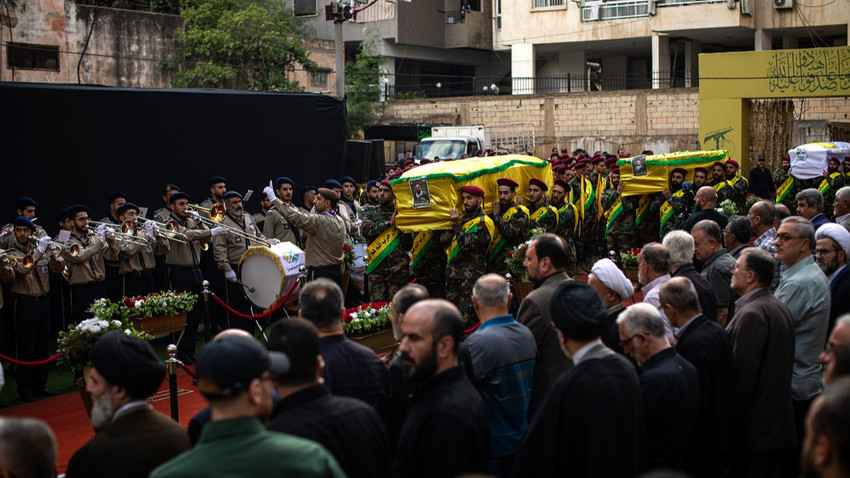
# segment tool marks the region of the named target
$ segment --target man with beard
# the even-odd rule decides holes
[[[747,180],[739,174],[739,166],[738,162],[732,159],[728,159],[725,164],[725,172],[724,181],[719,190],[716,185],[715,188],[718,192],[718,196],[722,198],[718,201],[721,202],[726,199],[730,199],[735,205],[739,211],[743,211],[746,205],[746,197],[748,193],[749,187]]]
[[[90,220],[88,207],[81,205],[74,205],[69,210],[69,215],[74,225],[67,246],[62,248],[62,256],[68,265],[72,312],[72,319],[76,324],[88,318],[87,310],[91,303],[95,300],[106,296],[104,255],[113,260],[117,258],[118,248],[113,234],[102,225],[97,228],[97,233],[92,235],[88,226]],[[71,254],[70,249],[75,246],[79,248],[77,254]]]
[[[151,345],[139,338],[127,336],[118,330],[102,335],[91,350],[92,371],[85,389],[92,399],[91,423],[98,433],[71,457],[66,474],[67,478],[84,477],[147,477],[153,469],[190,448],[188,435],[181,425],[155,410],[146,400],[157,391],[166,374],[166,366],[157,356]]]
[[[575,367],[560,376],[531,422],[521,445],[517,460],[517,477],[553,476],[635,476],[646,467],[646,438],[642,400],[636,371],[627,359],[605,347],[599,338],[606,320],[605,308],[592,287],[579,281],[568,281],[560,283],[551,300],[552,316],[555,322],[557,339],[563,353],[575,362]]]
[[[639,196],[622,197],[621,195],[624,185],[620,180],[620,170],[616,167],[611,170],[608,183],[612,186],[602,191],[601,206],[605,211],[603,216],[605,223],[604,229],[607,249],[618,253],[633,249],[639,246],[635,219],[636,207],[639,201]]]
[[[202,351],[196,369],[199,391],[210,404],[212,421],[205,426],[195,447],[157,468],[150,474],[150,478],[186,478],[216,476],[226,476],[235,478],[265,476],[335,477],[345,476],[336,460],[322,447],[314,442],[290,435],[265,430],[264,425],[272,411],[272,393],[275,377],[286,374],[290,368],[288,357],[280,352],[269,352],[255,339],[242,336],[227,336],[206,345]]]
[[[846,265],[847,254],[850,249],[850,233],[844,227],[837,224],[826,224],[816,231],[816,262],[826,276],[829,283],[831,302],[828,331],[833,329],[836,319],[841,315],[850,311],[850,274]]]
[[[848,442],[850,435],[850,379],[843,379],[835,382],[814,402],[806,420],[806,437],[803,445],[802,460],[802,467],[803,475],[808,478],[850,477],[850,446]]]
[[[794,199],[796,194],[799,190],[796,179],[790,173],[790,159],[786,154],[781,161],[781,168],[773,172],[773,181],[776,186],[776,194],[775,203],[781,203],[792,210],[796,207],[796,203]]]
[[[524,298],[520,304],[516,320],[530,329],[533,333],[539,354],[534,369],[534,381],[527,416],[531,419],[558,377],[572,366],[570,360],[562,353],[557,336],[550,307],[550,300],[560,283],[571,279],[565,271],[568,259],[568,255],[563,238],[553,234],[542,234],[534,238],[527,249],[523,265],[526,270],[527,278],[535,284],[535,289]]]
[[[683,168],[676,168],[671,171],[669,181],[670,187],[662,192],[659,212],[660,218],[660,237],[663,238],[670,231],[675,229],[677,225],[682,226],[690,213],[690,206],[685,199],[685,193],[693,194],[691,189],[684,190],[682,185],[688,171]]]
[[[757,167],[750,170],[749,178],[749,191],[754,194],[764,199],[774,200],[776,193],[776,187],[770,173],[766,167],[766,161],[764,155],[759,155],[757,159]]]
[[[186,244],[178,243],[170,244],[166,259],[171,286],[174,290],[189,292],[195,294],[201,294],[203,278],[200,267],[201,259],[201,242],[208,242],[211,238],[228,232],[225,228],[216,227],[211,230],[195,222],[194,218],[189,218],[188,203],[190,197],[187,193],[179,192],[170,196],[171,206],[170,220],[177,221],[178,227],[177,232],[186,236]],[[189,366],[195,363],[195,350],[197,338],[197,331],[200,321],[200,307],[196,304],[187,314],[187,323],[183,338],[178,345],[178,351],[177,358]]]
[[[566,181],[559,179],[554,182],[552,190],[552,195],[551,206],[557,208],[559,217],[558,224],[555,233],[563,238],[566,242],[569,255],[568,272],[574,274],[575,272],[577,259],[574,238],[577,232],[578,220],[578,211],[575,205],[567,199],[567,195],[571,190]]]
[[[833,208],[837,191],[846,184],[844,175],[840,170],[840,162],[838,158],[832,157],[829,161],[828,170],[823,172],[824,178],[818,187],[818,191],[823,195],[824,211],[825,216],[830,220],[834,220],[834,212]]]
[[[380,206],[367,205],[363,211],[363,222],[361,228],[362,234],[369,243],[367,250],[367,256],[369,260],[366,270],[369,280],[369,302],[389,302],[398,290],[409,282],[409,259],[408,252],[411,247],[411,234],[401,233],[395,225],[396,209],[395,196],[388,180],[381,183],[381,202]]]
[[[301,231],[296,227],[269,203],[270,207],[267,212],[262,231],[264,236],[268,238],[275,238],[281,242],[289,242],[303,249],[304,244]],[[274,185],[275,193],[280,200],[287,204],[292,205],[294,183],[289,177],[278,177],[275,181]]]
[[[717,161],[712,166],[712,178],[708,185],[713,186],[720,184],[724,181],[725,171],[725,166],[723,162]]]
[[[380,182],[376,180],[371,180],[367,183],[367,187],[361,195],[361,202],[364,206],[371,205],[375,206],[380,204]]]
[[[606,321],[600,337],[603,343],[611,349],[625,356],[626,355],[620,343],[618,335],[617,319],[625,309],[624,301],[630,299],[634,293],[634,288],[631,282],[611,259],[603,258],[596,262],[593,266],[587,282],[597,293],[606,309]]]
[[[546,202],[545,194],[548,190],[548,185],[542,180],[538,178],[529,179],[528,190],[530,220],[529,229],[542,228],[546,232],[550,232],[554,233],[558,226],[558,214],[557,210]]]
[[[701,167],[694,168],[694,173],[692,187],[693,190],[697,190],[702,187],[707,185],[708,169]]]
[[[235,234],[219,235],[213,239],[214,257],[219,270],[226,282],[226,290],[225,299],[230,307],[245,314],[250,313],[250,306],[236,273],[240,259],[249,248],[260,243]],[[252,215],[244,214],[242,195],[235,191],[228,191],[223,196],[226,213],[221,225],[244,232],[248,236],[253,236],[260,240],[266,240],[259,231],[254,223]],[[254,328],[253,320],[240,318],[233,316],[227,312],[227,328],[240,328],[252,334]],[[277,239],[273,239],[269,241],[277,244]]]
[[[33,222],[36,217],[37,202],[33,198],[25,196],[17,197],[14,203],[15,217],[24,217]],[[8,249],[15,243],[16,239],[13,233],[14,225],[10,223],[3,226],[0,233],[0,249]],[[37,239],[47,236],[46,232],[41,226],[36,226],[36,232],[32,235]]]
[[[704,186],[697,191],[695,199],[695,213],[690,215],[688,219],[685,223],[685,230],[690,233],[694,225],[702,220],[708,219],[714,221],[721,229],[725,229],[729,219],[723,214],[719,212],[715,209],[719,199],[718,194],[712,186]]]
[[[221,176],[213,176],[208,179],[209,195],[200,205],[201,207],[209,209],[211,207],[215,204],[221,203],[223,201],[223,197],[227,190],[226,185],[226,179]],[[204,215],[208,217],[205,213]]]
[[[492,220],[484,214],[481,206],[485,193],[480,187],[471,185],[460,188],[464,209],[463,215],[454,208],[449,212],[453,230],[441,232],[440,243],[448,251],[448,262],[446,266],[446,299],[457,305],[463,315],[465,326],[470,328],[478,321],[470,298],[475,280],[486,272],[487,255],[492,239],[495,235],[495,226]]]
[[[589,269],[591,261],[596,249],[596,243],[597,207],[594,186],[586,176],[586,160],[580,160],[577,164],[575,170],[575,176],[570,182],[574,203],[577,207],[579,217],[581,221],[579,238],[577,246],[578,252],[578,261],[585,270]]]
[[[418,477],[457,476],[467,474],[487,474],[490,469],[490,441],[488,420],[481,397],[459,368],[457,355],[462,338],[464,325],[459,310],[449,302],[438,298],[418,302],[408,309],[401,324],[402,338],[399,348],[407,379],[414,387],[411,405],[401,432],[393,468],[393,476]]]
[[[170,246],[169,241],[163,234],[157,234],[155,229],[156,225],[153,221],[146,221],[143,226],[138,220],[140,208],[132,203],[125,203],[118,210],[118,220],[135,226],[126,232],[136,239],[123,241],[118,244],[119,250],[119,272],[121,284],[122,297],[132,297],[143,296],[155,290],[154,273],[156,266],[155,253],[166,254]]]
[[[493,249],[489,254],[487,271],[501,275],[507,273],[507,266],[505,261],[509,253],[517,246],[525,241],[528,235],[529,225],[529,211],[526,207],[516,203],[516,188],[520,185],[515,181],[509,178],[498,178],[497,183],[499,200],[493,203],[492,218],[497,231],[496,236],[493,240]]]
[[[119,273],[120,265],[118,257],[104,258],[104,263],[105,277],[104,281],[106,288],[106,293],[105,297],[116,302],[122,298],[121,281]],[[127,202],[126,196],[123,192],[115,191],[107,196],[107,205],[108,211],[107,216],[100,219],[100,223],[112,224],[120,227],[121,222],[118,218],[118,209]]]

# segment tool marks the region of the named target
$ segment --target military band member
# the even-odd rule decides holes
[[[567,272],[574,275],[577,259],[574,238],[577,232],[578,220],[578,214],[577,207],[567,199],[567,195],[571,190],[567,182],[561,179],[556,179],[553,185],[551,205],[558,210],[558,226],[555,233],[565,239],[568,255]]]
[[[202,207],[208,209],[214,205],[223,202],[223,196],[227,190],[226,187],[226,179],[221,176],[213,176],[208,179],[208,184],[210,195],[199,205]],[[208,217],[205,213],[204,215]]]
[[[170,245],[167,238],[162,233],[157,236],[154,221],[147,221],[143,225],[137,221],[140,210],[135,204],[129,202],[122,205],[117,211],[119,221],[135,225],[126,233],[131,235],[136,239],[118,241],[119,257],[119,274],[121,279],[122,293],[123,297],[136,297],[146,295],[154,291],[154,271],[156,267],[155,253],[159,253],[164,256],[168,251]]]
[[[120,266],[117,256],[114,260],[110,259],[105,259],[105,275],[106,297],[114,301],[119,301],[122,297],[122,290],[119,270]],[[114,191],[107,198],[108,215],[100,219],[100,222],[120,226],[121,222],[119,221],[117,212],[120,207],[127,202],[126,195],[120,191]]]
[[[50,238],[45,236],[37,240],[37,245],[33,243],[36,226],[26,217],[20,216],[13,221],[16,242],[7,253],[18,261],[14,267],[14,280],[11,286],[13,305],[16,359],[27,362],[45,360],[51,352],[50,328],[51,322],[48,295],[50,289],[49,270],[63,270],[64,262],[49,245]],[[23,401],[29,402],[34,401],[34,396],[53,396],[58,394],[47,389],[46,384],[49,365],[33,366],[16,366],[15,373],[18,394]],[[31,257],[33,262],[31,266],[24,265],[26,257]]]
[[[289,242],[296,245],[300,248],[304,248],[300,230],[292,224],[293,223],[281,215],[273,206],[266,214],[266,218],[263,230],[263,236],[270,238],[275,238],[282,242]],[[278,177],[274,182],[275,194],[283,203],[291,204],[293,193],[294,183],[289,177]]]
[[[308,213],[312,212],[314,201],[315,203],[315,198],[318,193],[318,187],[311,185],[309,185],[302,188],[301,193],[302,204],[298,209]],[[306,250],[308,235],[307,231],[300,230],[302,246],[302,250]]]
[[[91,317],[86,311],[92,302],[106,296],[104,259],[116,260],[118,256],[118,247],[112,232],[102,225],[98,227],[96,232],[89,229],[90,213],[88,207],[81,205],[74,205],[69,208],[69,215],[72,219],[74,225],[70,238],[62,250],[62,256],[65,260],[69,268],[69,281],[71,297],[72,320],[76,323]],[[75,253],[70,252],[75,245],[78,249]]]
[[[313,204],[315,212],[307,213],[291,204],[285,203],[275,196],[271,182],[262,192],[267,195],[278,212],[291,221],[295,226],[309,234],[306,244],[305,255],[305,265],[307,269],[307,281],[320,277],[326,277],[342,287],[343,247],[347,235],[344,222],[337,212],[338,208],[339,194],[328,188],[319,188]]]
[[[495,234],[495,226],[490,218],[484,214],[481,206],[485,193],[480,187],[469,185],[461,188],[464,211],[462,215],[456,208],[450,211],[452,230],[440,233],[440,244],[449,250],[449,257],[446,269],[446,299],[456,304],[463,315],[466,328],[470,327],[477,323],[478,319],[471,300],[472,289],[476,280],[486,272],[487,256],[491,241]]]
[[[367,250],[368,262],[366,272],[369,278],[369,301],[374,302],[378,301],[389,302],[397,291],[409,283],[409,257],[407,252],[411,247],[412,237],[408,234],[402,233],[395,225],[395,219],[397,212],[394,193],[388,180],[381,184],[381,204],[377,206],[368,205],[363,210],[363,223],[361,227],[362,234],[369,243]]]
[[[159,248],[155,253],[156,266],[154,269],[154,289],[159,291],[168,289],[167,282],[167,269],[165,261],[165,256],[168,250]],[[154,220],[165,225],[170,219],[171,211],[170,197],[181,190],[177,185],[171,184],[166,184],[162,194],[162,198],[165,205],[154,213]]]
[[[528,196],[530,203],[528,207],[530,220],[529,229],[541,228],[548,232],[554,232],[558,226],[558,211],[547,203],[544,193],[548,191],[548,185],[542,180],[538,178],[530,178],[528,186]]]
[[[352,213],[352,218],[362,218],[362,211],[360,202],[356,199],[357,189],[357,183],[351,176],[343,176],[341,183],[342,187],[341,192],[341,202],[346,204]]]
[[[265,223],[266,215],[272,208],[270,201],[262,194],[259,200],[261,210],[251,215],[253,218],[258,230],[263,231]]]
[[[516,203],[516,188],[520,185],[515,181],[509,178],[498,178],[497,183],[499,200],[493,203],[492,219],[496,228],[496,237],[492,240],[493,248],[488,254],[488,264],[487,271],[503,275],[507,272],[507,265],[505,261],[509,253],[517,246],[526,241],[529,231],[529,209]],[[522,278],[514,278],[519,281]]]
[[[171,289],[180,292],[189,292],[201,296],[203,276],[200,268],[201,258],[201,244],[209,242],[211,238],[227,233],[226,228],[216,227],[210,230],[202,225],[189,215],[188,207],[190,196],[183,192],[177,192],[170,197],[171,207],[171,213],[168,219],[177,221],[179,227],[176,231],[186,236],[187,244],[176,243],[170,244],[170,248],[166,256],[166,261]],[[197,302],[192,310],[188,312],[186,329],[178,345],[178,352],[177,357],[185,364],[193,365],[196,360],[195,351],[197,339],[197,332],[200,321],[201,306]]]
[[[212,253],[212,249],[210,248],[201,252],[201,261],[200,265],[203,276],[209,278],[210,288],[214,294],[220,297],[226,296],[226,285],[221,274],[217,273],[217,267]],[[221,176],[213,176],[208,179],[209,196],[204,201],[200,203],[201,207],[209,210],[213,206],[222,202],[224,193],[226,192],[226,179]],[[211,327],[216,331],[224,326],[226,315],[224,309],[217,307],[210,310],[210,315]],[[210,218],[209,214],[205,212],[198,212],[203,217]]]
[[[63,270],[51,270],[49,275],[50,283],[50,290],[49,294],[51,309],[51,337],[57,337],[59,332],[67,329],[67,325],[70,318],[70,295],[66,277],[64,273],[67,269],[63,262]],[[63,208],[58,212],[56,217],[59,228],[59,232],[66,230],[70,232],[73,230],[74,222],[68,216],[68,208]]]
[[[15,210],[15,217],[24,217],[35,223],[37,203],[32,197],[22,196],[16,199],[14,204]],[[16,241],[13,231],[14,225],[10,223],[5,225],[0,232],[0,249],[7,249],[13,246]],[[39,238],[48,236],[46,232],[42,227],[36,225],[36,230],[34,237]]]
[[[238,282],[237,273],[239,261],[248,248],[262,243],[235,234],[219,235],[213,240],[214,256],[219,271],[223,276],[226,282],[226,301],[231,308],[245,314],[250,314],[250,304],[245,296],[243,288]],[[239,230],[247,235],[256,237],[261,240],[265,239],[256,226],[251,216],[244,213],[242,195],[235,191],[228,191],[223,196],[226,213],[221,225]],[[228,314],[227,328],[240,328],[252,334],[255,322]]]
[[[836,192],[845,185],[845,179],[844,175],[841,171],[841,164],[839,158],[833,157],[829,161],[828,170],[824,171],[822,180],[818,186],[818,191],[822,193],[824,204],[824,214],[830,221],[834,221],[834,205]]]
[[[163,190],[162,199],[164,203],[164,206],[154,212],[154,220],[161,223],[166,223],[169,219],[171,211],[169,202],[171,195],[182,191],[179,187],[173,184],[167,184]]]
[[[356,241],[355,234],[359,235],[359,232],[354,224],[356,217],[353,210],[344,202],[340,200],[337,203],[335,207],[335,211],[338,215],[343,220],[346,227],[346,234],[354,240]],[[333,179],[329,179],[324,182],[324,187],[333,191],[341,198],[342,196],[342,186],[340,182]],[[366,241],[361,238],[361,242]]]

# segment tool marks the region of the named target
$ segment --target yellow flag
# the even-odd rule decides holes
[[[708,170],[707,180],[710,180],[711,170],[713,163],[727,161],[727,152],[723,150],[711,150],[707,151],[682,151],[674,153],[645,156],[637,156],[617,160],[623,185],[622,196],[630,196],[665,191],[669,186],[669,177],[674,168],[684,168],[687,172],[684,182],[693,182],[694,169],[700,167]]]

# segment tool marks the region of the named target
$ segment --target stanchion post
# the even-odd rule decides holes
[[[204,331],[205,343],[209,343],[211,340],[211,328],[209,316],[210,312],[209,307],[210,292],[209,287],[210,283],[206,279],[202,283],[203,289],[202,293],[204,297]]]
[[[306,279],[306,267],[302,265],[303,266],[299,266],[299,276],[298,280],[299,282],[299,289],[303,289]]]
[[[177,347],[173,344],[169,344],[167,347],[167,352],[169,356],[168,360],[166,360],[169,385],[169,393],[171,414],[172,420],[179,421],[177,378],[177,370],[182,364],[175,356],[177,352]]]

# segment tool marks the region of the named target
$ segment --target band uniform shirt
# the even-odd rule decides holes
[[[68,264],[70,273],[69,284],[73,286],[101,282],[105,280],[105,258],[116,260],[118,256],[118,250],[116,242],[108,239],[106,243],[100,241],[98,237],[87,234],[79,235],[73,231],[62,252],[62,256]],[[70,247],[74,245],[80,246],[79,254],[75,256],[70,255]]]
[[[185,235],[187,240],[186,244],[175,243],[171,245],[166,257],[166,264],[179,267],[195,267],[199,266],[201,249],[199,242],[203,240],[209,240],[211,237],[211,231],[201,225],[195,223],[193,219],[189,217],[181,220],[172,214],[169,218],[176,220],[179,225],[177,232]]]
[[[153,270],[156,266],[156,262],[155,255],[163,255],[167,253],[170,247],[169,240],[162,235],[157,234],[155,240],[149,237],[137,228],[134,231],[134,237],[138,240],[146,243],[141,245],[131,241],[122,241],[118,243],[120,265],[119,270],[119,275],[124,275],[130,273],[137,273],[146,270]]]
[[[224,234],[213,238],[214,257],[219,269],[223,272],[227,272],[232,270],[231,264],[238,264],[242,256],[250,246],[262,245],[260,242],[248,240],[235,234]],[[230,214],[226,214],[221,224],[243,232],[261,239],[265,238],[258,230],[252,216],[244,213],[242,217],[244,224],[239,222]]]
[[[46,295],[49,291],[49,272],[58,270],[61,271],[64,267],[64,262],[61,257],[53,257],[46,253],[41,253],[34,245],[28,253],[18,242],[7,252],[19,260],[17,264],[14,268],[15,276],[11,289],[13,293],[33,297],[40,297]],[[22,261],[27,254],[32,254],[34,263],[32,267],[28,269],[23,266]]]
[[[332,266],[340,266],[343,262],[343,248],[346,237],[346,227],[343,219],[333,212],[321,213],[308,213],[290,204],[283,203],[280,199],[276,199],[273,204],[276,209],[285,217],[289,219],[295,226],[309,234],[305,250],[305,267],[312,268]]]

